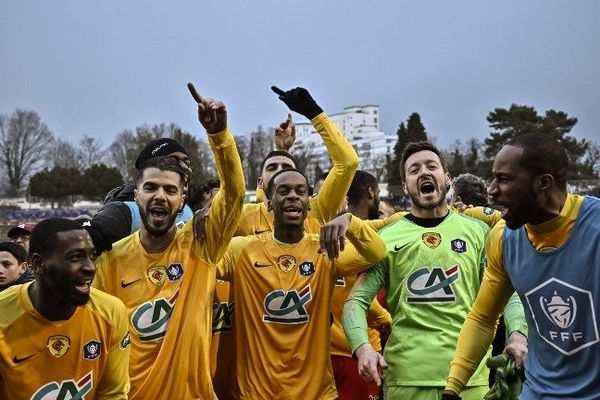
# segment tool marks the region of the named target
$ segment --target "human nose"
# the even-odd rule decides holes
[[[489,186],[487,190],[487,194],[492,197],[493,197],[497,196],[498,192],[498,188],[496,183],[496,179],[493,179]]]

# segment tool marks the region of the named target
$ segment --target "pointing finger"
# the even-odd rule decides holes
[[[203,102],[203,98],[202,97],[197,91],[193,84],[190,82],[188,82],[187,86],[192,96],[197,103],[201,103]]]
[[[284,91],[279,88],[275,86],[271,86],[272,91],[276,93],[276,94],[280,96],[284,96],[285,95],[285,91]]]

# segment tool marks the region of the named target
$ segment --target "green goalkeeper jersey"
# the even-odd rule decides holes
[[[379,232],[387,247],[387,257],[368,271],[357,281],[344,307],[343,323],[353,352],[362,344],[368,342],[364,312],[381,286],[386,286],[388,307],[393,319],[391,335],[385,347],[384,357],[389,367],[386,373],[385,382],[387,386],[445,386],[460,329],[478,293],[485,263],[485,242],[489,228],[482,222],[451,211],[439,225],[432,227],[423,227],[404,217]],[[469,386],[488,385],[488,370],[483,361],[469,382]]]

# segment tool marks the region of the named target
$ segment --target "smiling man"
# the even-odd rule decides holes
[[[446,196],[451,180],[438,149],[428,142],[410,143],[403,153],[401,168],[404,189],[411,198],[412,205],[409,213],[379,232],[387,247],[387,257],[358,279],[344,307],[343,318],[344,328],[353,352],[357,356],[359,372],[366,380],[381,384],[384,369],[389,367],[385,375],[384,398],[397,399],[438,399],[442,392],[458,334],[479,289],[485,261],[484,243],[489,229],[484,223],[448,210]],[[373,299],[381,287],[386,288],[389,310],[393,318],[391,334],[386,344],[383,357],[368,343],[366,313]],[[488,370],[482,363],[467,386],[465,398],[481,400],[488,389]],[[514,319],[507,317],[509,330],[516,330]]]
[[[184,204],[184,187],[186,180],[186,172],[177,160],[167,156],[150,158],[140,166],[135,195],[142,222],[140,230],[116,243],[111,251],[103,254],[98,261],[98,276],[94,282],[95,286],[122,299],[128,310],[131,326],[132,356],[130,371],[132,388],[130,394],[130,399],[216,399],[211,382],[209,356],[213,295],[215,288],[215,265],[222,256],[238,225],[244,194],[244,182],[241,163],[232,134],[227,125],[227,113],[224,103],[202,98],[190,83],[189,88],[198,105],[199,120],[206,130],[209,143],[214,155],[221,185],[213,201],[206,223],[206,238],[200,242],[193,235],[193,219],[177,230],[175,219]]]
[[[600,398],[600,369],[598,361],[600,357],[600,245],[600,202],[599,198],[574,195],[567,192],[566,177],[568,169],[568,157],[564,147],[553,138],[544,134],[525,134],[512,139],[496,155],[492,171],[493,180],[487,192],[496,203],[504,207],[503,220],[492,229],[487,249],[488,265],[479,294],[461,331],[447,384],[445,398],[456,399],[483,355],[483,351],[491,342],[498,317],[509,296],[516,291],[524,304],[530,333],[528,354],[524,367],[526,379],[520,399],[571,399],[588,400]]]
[[[129,387],[128,367],[129,355],[129,339],[127,318],[124,304],[116,298],[90,287],[95,273],[95,250],[89,235],[77,222],[66,219],[53,218],[40,221],[32,231],[30,243],[31,263],[36,276],[35,282],[10,287],[0,295],[0,332],[9,348],[12,358],[0,357],[0,399],[47,399],[84,398],[126,400]]]
[[[310,207],[308,181],[298,169],[281,170],[272,177],[266,191],[270,209],[274,216],[274,231],[252,236],[234,238],[229,249],[218,267],[218,277],[232,282],[235,313],[236,365],[240,399],[337,399],[337,394],[329,355],[330,337],[330,315],[333,288],[338,277],[355,274],[368,268],[384,256],[385,249],[377,234],[359,219],[348,214],[339,217],[322,227],[321,235],[305,233],[304,223]],[[340,246],[345,235],[352,245]]]

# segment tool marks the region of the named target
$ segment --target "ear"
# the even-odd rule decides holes
[[[373,199],[375,196],[375,194],[373,188],[369,187],[368,190],[368,197],[369,199]]]
[[[137,204],[138,191],[136,187],[134,190],[134,200]]]
[[[267,200],[267,209],[268,211],[272,211],[273,210],[271,206],[271,200]]]
[[[24,262],[19,265],[19,274],[20,274],[24,273],[27,269],[28,267],[28,263],[26,262]]]
[[[550,174],[543,174],[539,176],[539,184],[540,184],[539,188],[543,191],[548,190],[555,186],[555,182],[554,177]]]
[[[44,274],[45,270],[45,266],[43,261],[41,255],[37,253],[34,253],[31,257],[31,267],[33,271],[36,276],[40,276]]]
[[[447,171],[445,174],[447,188],[449,189],[451,186],[451,181],[452,181],[449,173]]]
[[[402,187],[405,194],[408,194],[407,185],[406,186],[406,181],[403,181],[402,183]]]

